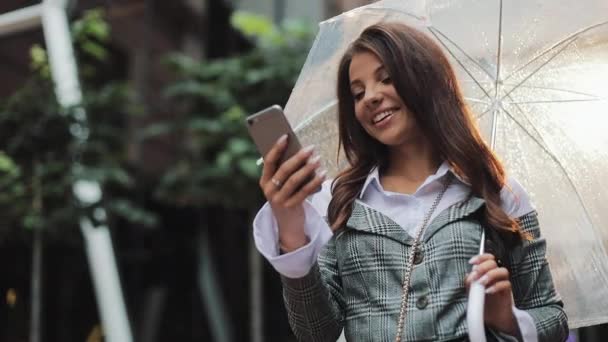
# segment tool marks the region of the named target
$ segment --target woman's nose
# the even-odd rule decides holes
[[[366,105],[372,107],[378,106],[381,103],[382,99],[382,95],[380,92],[376,91],[368,91],[366,95],[365,102]]]

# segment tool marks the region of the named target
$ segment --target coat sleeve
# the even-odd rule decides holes
[[[546,240],[541,236],[536,210],[518,218],[522,230],[531,235],[531,240],[523,242],[512,250],[509,258],[512,288],[516,307],[527,312],[533,318],[538,334],[538,341],[565,341],[568,335],[567,317],[563,309],[563,303],[555,289],[546,256]]]
[[[336,341],[342,331],[344,319],[344,302],[336,255],[335,240],[335,234],[325,246],[319,255],[318,260],[313,266],[308,274],[301,278],[294,279],[281,276],[283,287],[283,294],[290,325],[295,335],[299,341]]]

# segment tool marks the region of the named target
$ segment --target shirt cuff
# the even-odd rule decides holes
[[[534,321],[531,315],[525,311],[517,309],[514,305],[512,310],[518,324],[522,338],[524,342],[538,342],[538,335]]]
[[[305,221],[304,227],[306,235],[311,242],[291,252],[283,254],[279,253],[278,229],[278,225],[268,202],[260,209],[255,218],[253,224],[253,232],[255,244],[258,250],[281,275],[290,278],[301,278],[308,274],[317,259],[318,254],[333,235],[332,231],[324,219],[308,201],[304,201]]]

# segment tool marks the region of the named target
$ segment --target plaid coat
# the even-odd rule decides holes
[[[308,275],[299,279],[282,278],[284,298],[291,327],[300,341],[336,341],[343,328],[348,341],[391,341],[395,339],[402,291],[402,284],[407,256],[413,240],[402,228],[385,215],[357,201],[345,230],[338,231],[326,245]],[[458,341],[467,339],[466,312],[467,299],[464,280],[471,267],[467,261],[478,252],[482,227],[474,216],[485,205],[482,199],[471,197],[444,210],[427,227],[412,275],[403,340],[408,341]],[[562,303],[554,288],[545,253],[545,240],[541,238],[536,211],[519,218],[522,229],[533,236],[533,240],[521,243],[508,253],[511,283],[516,307],[529,313],[534,320],[540,341],[565,341],[568,331],[567,320]],[[515,338],[487,330],[489,340],[511,341]]]

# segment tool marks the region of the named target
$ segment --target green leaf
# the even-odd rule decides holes
[[[230,19],[231,25],[245,35],[257,38],[262,38],[276,35],[277,30],[271,20],[263,16],[236,10],[232,15]]]
[[[187,126],[189,130],[196,131],[201,131],[214,134],[221,133],[225,128],[222,123],[216,120],[196,117],[197,118],[192,119],[187,122]]]
[[[34,44],[30,49],[30,56],[32,63],[32,65],[36,68],[47,64],[48,62],[47,54],[45,49],[43,48],[38,44]]]
[[[164,92],[164,95],[169,98],[184,99],[182,98],[203,99],[211,103],[220,108],[227,107],[234,102],[234,98],[228,89],[222,88],[212,84],[203,83],[193,80],[188,80],[184,81],[178,82],[166,88]]]
[[[137,134],[138,140],[144,140],[161,136],[164,136],[171,133],[175,131],[177,126],[173,123],[160,122],[162,123],[156,123],[148,125],[139,130]]]
[[[22,223],[25,228],[28,229],[38,229],[42,228],[44,224],[44,220],[40,215],[31,213],[25,216]]]
[[[234,137],[229,140],[228,145],[228,150],[234,155],[241,155],[249,151],[251,151],[251,147],[252,143],[251,144],[250,140],[238,137]]]
[[[238,166],[241,172],[242,172],[248,177],[253,179],[257,179],[260,175],[261,174],[261,170],[259,166],[257,165],[256,160],[255,158],[243,158],[238,161]]]
[[[107,208],[113,213],[127,220],[132,223],[142,224],[147,227],[153,227],[157,226],[159,222],[159,218],[155,214],[140,207],[128,200],[124,199],[114,199],[107,204]]]
[[[97,39],[102,41],[106,41],[109,37],[110,31],[109,26],[103,19],[101,14],[90,17],[90,20],[87,32],[93,37]]]
[[[232,162],[233,158],[232,154],[226,151],[222,151],[224,152],[219,153],[217,157],[216,163],[217,167],[222,169],[225,170],[229,169]]]
[[[107,58],[108,54],[106,48],[102,45],[95,42],[89,41],[85,41],[81,46],[82,49],[87,53],[93,57],[101,61],[105,60]]]
[[[82,17],[74,22],[71,28],[72,34],[75,40],[85,40],[93,38],[102,41],[107,41],[110,36],[110,27],[104,19],[104,10],[97,8],[95,9],[87,10]]]
[[[46,50],[39,45],[35,43],[30,49],[30,58],[31,60],[30,65],[31,69],[38,72],[38,76],[45,80],[50,80],[51,75],[50,72],[50,68],[49,64]]]
[[[198,74],[200,67],[200,63],[195,60],[191,57],[183,54],[177,53],[173,53],[168,55],[165,59],[165,63],[172,67],[174,71],[181,73],[179,74],[189,75]]]
[[[245,113],[241,107],[237,105],[230,107],[226,112],[222,113],[222,117],[228,120],[228,121],[237,122],[241,125],[243,125],[243,121],[245,118]]]
[[[18,165],[15,164],[14,160],[4,153],[5,152],[0,151],[0,172],[1,172],[14,176],[19,174],[19,169]]]

